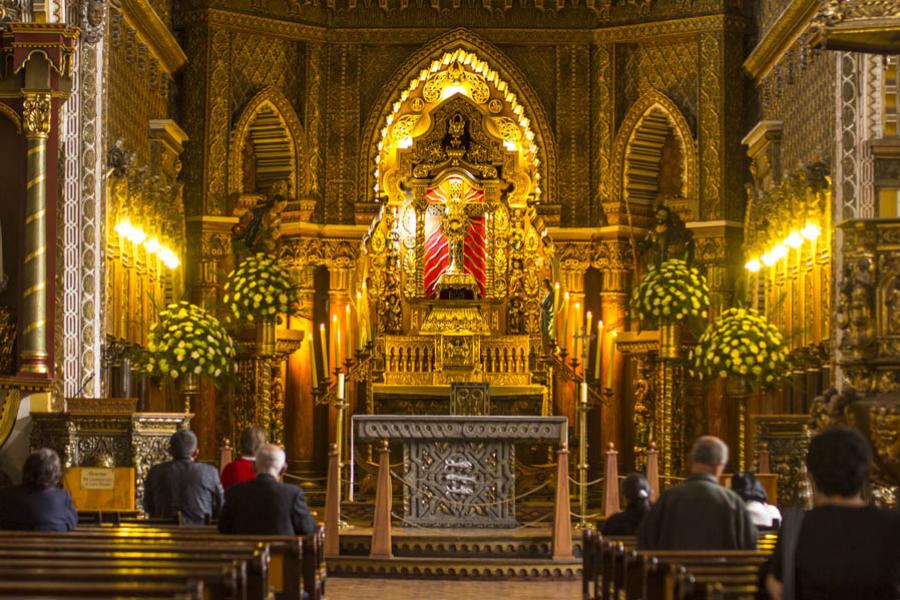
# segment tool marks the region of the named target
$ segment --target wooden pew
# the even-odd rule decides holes
[[[86,582],[53,581],[29,582],[12,579],[13,580],[0,580],[0,597],[9,598],[39,597],[44,598],[78,598],[82,599],[113,598],[167,599],[190,600],[203,600],[203,584],[198,581],[179,583],[145,582],[141,581],[123,582],[94,581]]]
[[[213,548],[226,549],[228,545],[239,544],[264,545],[269,558],[266,582],[268,590],[274,592],[276,597],[282,599],[299,600],[305,591],[312,600],[324,597],[325,573],[323,554],[324,531],[320,528],[314,533],[304,538],[281,536],[242,536],[222,535],[210,527],[162,527],[131,525],[124,525],[119,527],[85,527],[69,533],[28,533],[30,540],[45,539],[49,545],[59,538],[70,544],[77,540],[94,544],[115,544],[116,550],[146,548],[157,553],[176,544],[179,549],[195,550],[197,546],[204,550]],[[0,532],[0,549],[8,538],[18,539],[22,534],[17,532]],[[267,592],[251,579],[250,597],[254,598]]]
[[[125,559],[138,560],[149,566],[160,562],[175,563],[188,569],[199,562],[207,563],[211,561],[227,565],[236,560],[244,564],[244,587],[248,600],[265,600],[268,594],[268,584],[267,580],[269,560],[268,550],[263,544],[224,545],[201,544],[197,545],[182,541],[148,544],[127,544],[104,540],[95,541],[63,538],[51,540],[26,535],[17,537],[0,536],[0,565],[14,559],[71,560],[86,562],[96,560],[120,560]]]

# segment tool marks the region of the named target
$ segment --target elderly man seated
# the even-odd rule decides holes
[[[179,430],[170,437],[169,450],[172,460],[155,465],[150,470],[145,481],[144,507],[146,512],[153,518],[173,518],[180,514],[182,523],[186,525],[203,524],[206,519],[216,517],[222,505],[223,491],[217,469],[211,465],[201,463],[194,461],[198,455],[198,443],[196,435],[188,430]]]
[[[314,531],[316,524],[309,512],[303,491],[299,487],[280,482],[286,468],[285,450],[276,445],[266,444],[256,453],[255,461],[256,479],[232,486],[225,494],[225,504],[218,525],[219,531],[223,533],[263,535],[304,535]]]

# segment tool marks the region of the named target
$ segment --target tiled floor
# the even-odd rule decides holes
[[[334,600],[474,600],[577,600],[580,596],[580,580],[548,581],[488,581],[438,580],[347,578],[329,577],[327,584],[327,600]]]

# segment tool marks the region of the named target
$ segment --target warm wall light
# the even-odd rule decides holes
[[[773,253],[769,252],[761,256],[761,261],[766,267],[770,267],[774,265],[777,261]]]
[[[785,239],[783,243],[790,247],[796,249],[802,246],[804,239],[800,232],[793,230]]]
[[[397,148],[403,149],[410,148],[413,144],[413,140],[411,136],[407,136],[397,141]]]
[[[121,238],[129,241],[135,244],[142,244],[147,253],[151,255],[156,255],[164,265],[171,269],[177,268],[180,264],[180,260],[176,254],[168,247],[160,243],[158,237],[154,236],[149,236],[141,227],[133,225],[127,217],[115,225],[114,230]]]
[[[745,264],[745,268],[749,271],[753,273],[757,272],[761,269],[762,265],[758,258],[753,258]]]
[[[776,262],[787,256],[788,252],[787,247],[781,243],[777,243],[772,249],[771,253],[774,258]]]
[[[811,241],[817,239],[821,233],[821,228],[817,225],[808,221],[801,233],[804,238]]]

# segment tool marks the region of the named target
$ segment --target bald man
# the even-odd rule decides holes
[[[309,512],[303,491],[299,487],[280,482],[286,469],[286,457],[283,449],[276,445],[266,444],[260,448],[255,457],[256,479],[232,486],[225,492],[225,503],[218,524],[219,531],[223,533],[254,535],[304,535],[315,531],[316,524]]]
[[[756,548],[758,533],[742,499],[735,493],[721,486],[718,480],[728,460],[728,448],[723,441],[713,436],[702,436],[695,441],[690,454],[690,474],[686,481],[665,491],[642,522],[638,530],[638,548],[643,549],[676,550],[751,550]]]

